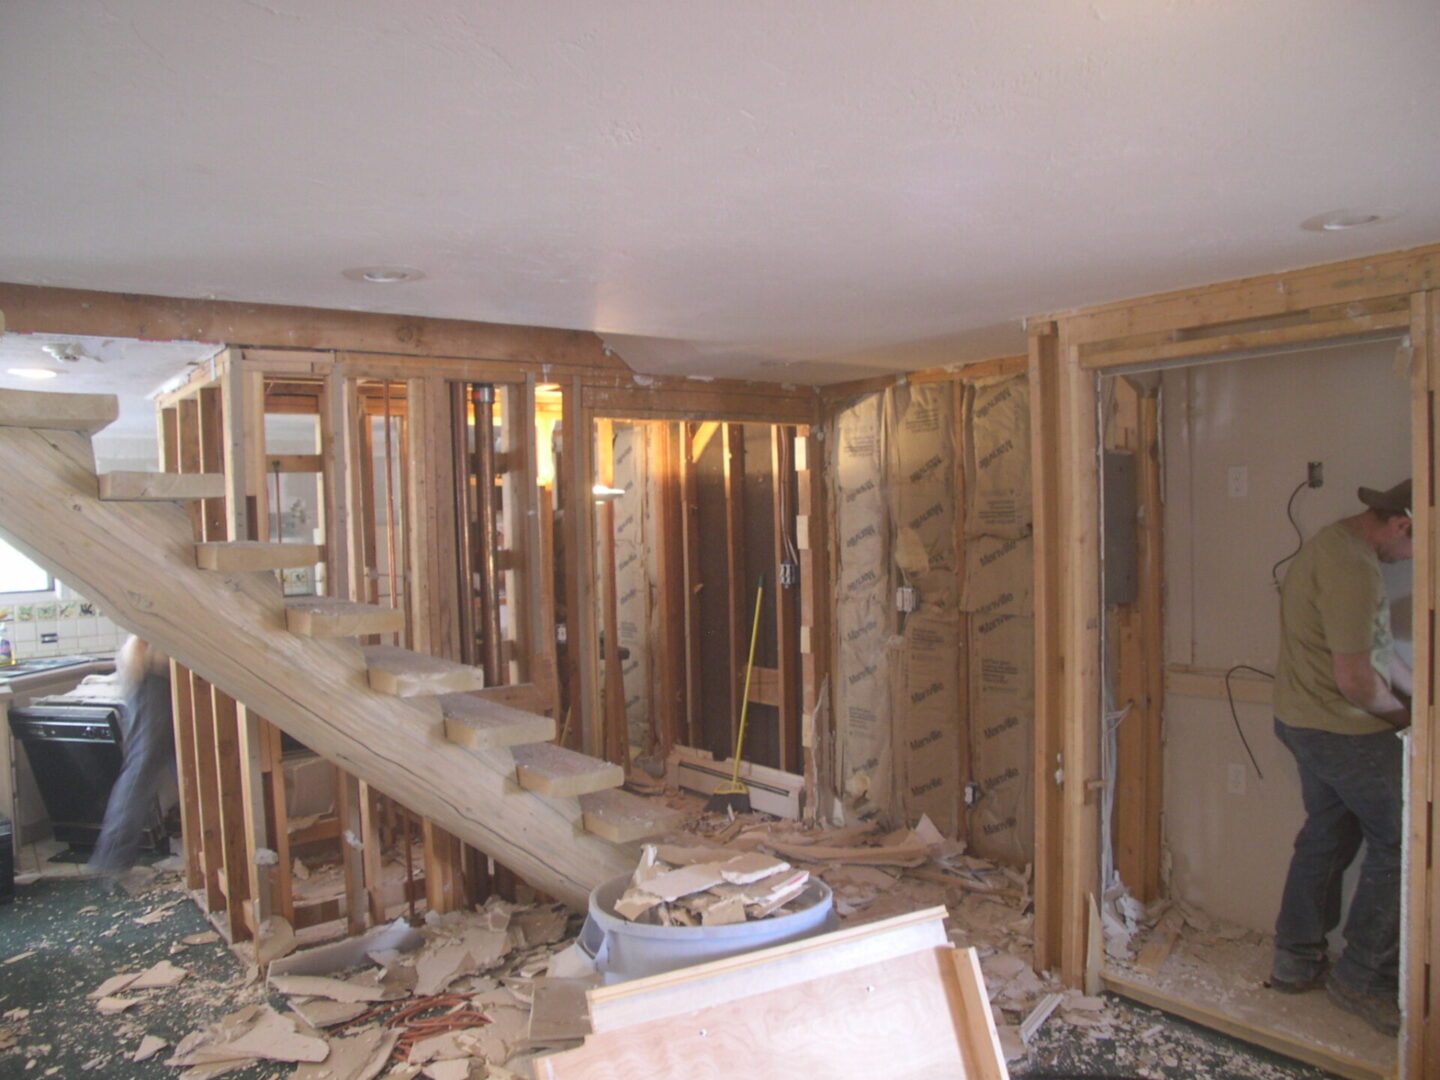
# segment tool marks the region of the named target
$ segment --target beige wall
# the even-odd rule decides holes
[[[1278,594],[1271,582],[1271,566],[1295,548],[1295,532],[1285,517],[1286,500],[1306,475],[1306,461],[1324,462],[1325,487],[1303,490],[1294,502],[1295,517],[1307,538],[1323,525],[1361,509],[1354,492],[1358,485],[1386,487],[1408,476],[1410,443],[1408,368],[1392,342],[1171,370],[1164,375],[1166,650],[1168,663],[1223,670],[1243,662],[1273,673],[1277,651]],[[1265,777],[1257,776],[1237,735],[1225,700],[1169,695],[1165,712],[1165,842],[1170,863],[1172,895],[1261,932],[1271,930],[1293,841],[1303,816],[1293,760],[1273,736],[1269,706],[1237,703],[1238,717]],[[1409,565],[1389,575],[1399,637],[1409,646]],[[1228,472],[1237,465],[1248,469],[1247,495],[1231,496]]]

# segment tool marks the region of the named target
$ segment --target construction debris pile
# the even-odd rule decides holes
[[[293,954],[270,964],[268,990],[288,997],[288,1010],[281,1012],[265,1001],[250,1003],[181,1039],[167,1063],[182,1070],[179,1080],[209,1080],[263,1061],[294,1063],[294,1080],[365,1080],[382,1074],[400,1080],[423,1075],[431,1080],[467,1080],[474,1075],[501,1080],[517,1075],[505,1063],[584,1037],[584,1025],[532,1007],[541,997],[583,1017],[583,993],[593,978],[558,979],[545,977],[569,933],[569,913],[559,905],[518,906],[493,897],[482,909],[429,917],[415,930],[402,919],[358,937]],[[111,978],[89,994],[103,1013],[121,1012],[133,1002],[119,995],[142,988],[174,985],[185,978],[184,970],[164,962],[152,969]],[[149,1057],[166,1044],[160,1040],[144,1049]],[[537,1015],[543,1028],[537,1040],[531,1024]]]
[[[722,849],[646,844],[629,887],[614,905],[616,913],[631,921],[670,926],[721,926],[786,914],[786,905],[800,897],[810,878],[809,871],[793,869],[787,861],[756,852],[731,853]]]

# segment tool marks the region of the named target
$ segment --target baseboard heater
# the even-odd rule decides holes
[[[798,819],[801,812],[801,796],[804,786],[803,777],[776,769],[742,761],[738,777],[750,790],[750,800],[753,809],[787,818]],[[711,795],[721,784],[730,781],[734,759],[719,761],[708,751],[682,746],[674,749],[667,761],[667,782],[701,795]]]

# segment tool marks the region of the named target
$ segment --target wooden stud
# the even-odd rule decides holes
[[[616,565],[615,504],[613,500],[605,500],[598,505],[600,544],[600,567],[599,580],[603,602],[604,648],[603,683],[604,698],[602,743],[605,758],[624,767],[628,764],[629,739],[620,651]],[[614,486],[614,428],[610,420],[599,419],[595,421],[599,483],[607,488]]]
[[[282,748],[282,734],[279,729],[262,718],[255,717],[246,709],[247,722],[253,719],[257,729],[262,765],[262,796],[265,802],[264,820],[277,857],[277,872],[273,877],[273,888],[270,898],[274,910],[295,926],[291,852],[291,834],[286,795]]]
[[[341,830],[341,854],[347,924],[347,931],[353,936],[364,932],[369,925],[367,896],[364,885],[365,869],[362,853],[365,831],[362,816],[363,800],[360,781],[337,766],[334,771],[337,796],[337,814]]]
[[[955,659],[956,699],[961,713],[957,718],[960,736],[956,741],[956,775],[958,781],[954,786],[954,819],[957,824],[957,838],[967,836],[969,825],[964,797],[965,786],[973,777],[971,681],[970,619],[962,611],[955,625],[956,640]],[[957,597],[964,597],[967,581],[967,537],[968,478],[966,470],[964,446],[967,404],[969,387],[965,381],[958,379],[953,383],[952,403],[956,441],[952,487],[954,504],[953,537],[956,570],[955,593]]]
[[[224,866],[219,779],[217,768],[216,728],[210,683],[190,672],[191,700],[194,718],[194,763],[192,768],[197,784],[199,817],[198,844],[199,863],[203,874],[202,885],[206,910],[212,915],[226,909],[226,896],[221,878]]]
[[[204,499],[201,509],[202,530],[197,539],[212,541],[235,539],[227,533],[226,501],[229,482],[225,472],[224,451],[225,439],[222,389],[217,385],[207,385],[198,390],[196,396],[199,403],[200,468],[202,474],[218,475],[221,479],[221,490],[217,496]]]
[[[653,517],[656,524],[656,622],[659,628],[654,676],[658,757],[663,761],[675,745],[682,741],[681,730],[687,707],[686,680],[687,643],[684,635],[673,631],[686,625],[684,548],[685,534],[679,465],[680,449],[675,432],[686,425],[666,422],[651,425],[650,473],[656,478],[657,508]]]
[[[182,833],[185,856],[186,888],[192,892],[202,887],[204,877],[200,859],[201,835],[202,831],[198,775],[195,767],[196,757],[195,719],[193,710],[192,683],[189,671],[173,660],[170,664],[173,720]]]
[[[780,736],[778,768],[795,773],[803,771],[799,709],[798,615],[795,587],[781,584],[778,568],[773,584],[775,633],[777,660],[777,703]],[[792,562],[798,575],[798,562],[792,559],[786,540],[795,528],[794,509],[791,503],[791,489],[794,482],[794,472],[791,461],[793,454],[793,432],[781,424],[771,426],[771,457],[775,566]]]
[[[696,466],[699,458],[695,425],[683,421],[679,425],[681,439],[679,451],[682,545],[682,573],[680,581],[683,592],[685,658],[685,744],[698,747],[702,736],[701,703],[702,699],[701,608],[700,595],[704,585],[704,573],[700,557],[699,498]]]
[[[1064,657],[1060,620],[1062,583],[1060,555],[1066,541],[1060,530],[1061,438],[1059,417],[1060,347],[1056,326],[1052,323],[1031,327],[1029,385],[1032,412],[1031,435],[1033,505],[1035,664],[1035,712],[1032,766],[1035,784],[1034,940],[1037,969],[1044,970],[1059,966],[1066,929],[1074,923],[1065,919],[1062,886],[1064,809],[1058,776],[1062,775],[1062,752],[1065,724],[1062,700]]]
[[[349,388],[341,371],[333,370],[326,375],[319,406],[318,444],[323,466],[321,470],[321,502],[326,553],[325,591],[328,596],[339,599],[352,598],[352,518],[359,503],[351,497],[350,486],[353,429],[349,421]]]
[[[742,425],[726,423],[722,430],[723,475],[725,492],[728,614],[727,633],[731,728],[727,745],[735,744],[747,660],[755,589],[749,585],[745,555],[745,544],[743,487],[745,472],[745,439]]]

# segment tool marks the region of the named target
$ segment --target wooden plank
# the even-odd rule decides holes
[[[624,782],[624,769],[619,765],[604,761],[549,743],[513,746],[510,751],[514,756],[517,781],[522,788],[551,796],[573,796],[618,787]]]
[[[627,374],[629,369],[594,333],[412,316],[209,300],[175,298],[20,285],[0,284],[0,305],[13,332],[50,332],[163,340],[185,340],[283,348],[334,349],[424,357],[469,357],[534,364],[568,364]]]
[[[601,737],[604,758],[625,767],[628,763],[629,739],[619,635],[615,501],[608,498],[597,506],[600,559],[598,582],[602,595],[603,643],[603,721]],[[608,488],[614,488],[614,426],[610,420],[595,419],[595,440],[597,448],[598,483]]]
[[[621,388],[586,386],[584,400],[585,407],[597,416],[619,419],[684,420],[712,419],[735,422],[743,421],[767,423],[808,424],[818,421],[818,398],[812,390],[786,391],[776,386],[756,384],[746,392],[733,387],[718,391],[696,390],[668,390],[662,394],[651,387]]]
[[[1164,692],[1170,695],[1227,700],[1225,670],[1202,668],[1171,663],[1163,668]],[[1229,678],[1230,694],[1236,703],[1271,705],[1273,698],[1273,681],[1238,671]]]
[[[592,490],[596,477],[594,466],[594,432],[589,414],[581,407],[582,383],[577,377],[565,391],[562,401],[562,424],[566,465],[567,637],[570,660],[577,673],[578,692],[571,695],[571,709],[578,712],[581,749],[592,754],[602,753],[604,728],[598,646],[596,566],[587,553],[595,551],[595,517]]]
[[[727,745],[733,746],[736,740],[748,652],[755,588],[748,585],[745,546],[745,522],[743,492],[745,472],[745,439],[742,425],[726,423],[722,430],[723,478],[724,485],[727,586],[727,655],[729,678],[729,710],[731,728]]]
[[[653,516],[656,523],[655,588],[657,626],[663,628],[658,637],[655,682],[656,727],[659,739],[658,756],[663,761],[672,748],[688,736],[681,731],[687,708],[686,679],[687,644],[684,634],[673,631],[686,625],[683,509],[679,467],[680,449],[676,431],[684,424],[661,423],[654,425],[651,439],[650,472],[656,479],[658,506]]]
[[[648,1020],[673,1021],[697,1009],[739,1001],[751,996],[801,985],[813,979],[931,950],[948,944],[943,924],[947,915],[944,907],[930,907],[734,956],[593,989],[587,995],[595,1034],[620,1033]]]
[[[261,541],[234,541],[230,542],[204,542],[195,544],[196,564],[199,569],[229,573],[238,573],[314,566],[325,558],[323,545],[299,543],[273,543]]]
[[[224,449],[225,439],[222,390],[218,385],[207,385],[199,389],[196,395],[199,405],[200,473],[220,476],[222,489],[217,496],[203,500],[201,510],[202,531],[198,538],[207,541],[233,539],[227,531],[226,516],[226,499],[228,495],[228,479],[225,474]]]
[[[282,748],[282,736],[279,729],[246,709],[247,720],[254,723],[259,741],[262,766],[262,784],[266,810],[264,821],[277,857],[276,871],[273,877],[273,909],[295,926],[291,852],[292,835],[287,808]]]
[[[194,719],[194,773],[197,783],[199,819],[198,855],[202,871],[202,886],[207,913],[214,915],[226,908],[226,895],[222,881],[224,865],[216,732],[211,684],[190,670],[191,689],[190,694]]]
[[[1139,501],[1141,505],[1139,623],[1142,643],[1143,701],[1144,816],[1144,878],[1136,897],[1146,904],[1160,897],[1162,888],[1163,746],[1165,688],[1164,633],[1163,463],[1158,394],[1145,394],[1140,403]]]
[[[998,377],[1007,377],[1025,373],[1028,369],[1028,356],[1023,354],[954,364],[908,373],[905,378],[911,383],[955,381],[969,381]]]
[[[483,673],[477,668],[387,645],[363,646],[361,651],[366,663],[369,687],[380,692],[400,697],[413,697],[483,689]]]
[[[118,401],[114,395],[78,394],[21,390],[0,390],[0,426],[38,429],[75,431],[90,435],[97,433],[116,420],[118,413]]]
[[[966,784],[974,777],[971,737],[974,720],[971,704],[971,658],[970,619],[962,612],[955,622],[956,647],[953,667],[956,689],[956,699],[960,714],[957,720],[960,737],[956,739],[956,782],[952,785],[955,799],[954,810],[957,839],[969,836],[968,808],[965,802]],[[952,404],[955,438],[952,478],[953,504],[953,539],[956,572],[955,595],[962,598],[965,594],[967,579],[966,536],[968,496],[968,481],[964,448],[967,396],[971,390],[964,381],[958,380],[953,384]]]
[[[946,947],[913,953],[739,1000],[695,1010],[682,1025],[672,1020],[647,1020],[619,1032],[591,1035],[580,1048],[536,1059],[536,1076],[542,1080],[596,1080],[640,1076],[743,1076],[757,1080],[792,1080],[796,1077],[854,1078],[880,1076],[967,1080],[1008,1076],[994,1049],[970,1045],[973,1031],[954,1022],[947,986],[960,977]],[[887,1028],[912,1033],[905,1039],[877,1038],[871,1025],[856,1022],[856,1017],[885,1016]],[[967,1067],[967,1060],[979,1062],[989,1057],[990,1066]]]
[[[307,474],[323,472],[324,466],[324,458],[318,454],[309,454],[265,455],[265,475],[270,476],[277,472]]]
[[[343,375],[337,369],[327,373],[320,404],[318,444],[323,464],[320,495],[326,553],[325,590],[332,598],[351,598],[352,551],[352,517],[359,503],[350,497],[351,451],[352,428],[347,421],[348,391]]]
[[[189,671],[172,660],[170,666],[170,680],[172,696],[172,715],[175,743],[182,834],[185,858],[186,889],[192,893],[203,885],[203,875],[199,856],[202,827],[200,809],[199,780],[196,769],[195,730],[192,696],[192,685]]]
[[[821,812],[822,782],[816,753],[822,742],[830,743],[834,727],[822,709],[827,694],[830,654],[830,603],[829,562],[824,453],[811,443],[809,429],[804,429],[796,442],[797,477],[798,543],[800,550],[800,630],[802,701],[803,715],[801,737],[805,785],[804,818],[811,821]],[[828,775],[822,781],[828,802],[830,782]]]
[[[1402,1029],[1400,1075],[1407,1080],[1425,1080],[1440,1071],[1440,915],[1436,911],[1440,890],[1440,869],[1433,855],[1437,820],[1434,790],[1440,767],[1440,737],[1437,733],[1436,694],[1437,665],[1436,590],[1440,575],[1440,547],[1436,534],[1437,478],[1440,474],[1440,340],[1440,298],[1432,291],[1410,296],[1412,349],[1411,400],[1413,505],[1414,689],[1407,778],[1406,820],[1407,850],[1411,853],[1405,877],[1401,1003],[1404,1025]]]
[[[686,818],[684,811],[672,809],[658,799],[639,796],[617,788],[579,795],[583,826],[589,832],[617,844],[637,841],[662,835],[682,827]]]
[[[681,422],[679,453],[682,543],[682,573],[680,586],[683,590],[685,665],[685,698],[686,702],[684,743],[696,746],[702,739],[701,707],[702,699],[701,605],[700,594],[704,586],[704,572],[700,557],[699,498],[696,465],[699,456],[694,425]]]
[[[774,615],[777,662],[776,704],[779,722],[779,751],[778,766],[785,771],[798,772],[802,770],[801,738],[799,716],[798,609],[795,585],[785,586],[777,579],[774,583]],[[796,526],[791,490],[794,480],[792,432],[781,424],[771,427],[771,461],[773,502],[772,506],[775,562],[777,567],[787,563],[793,564],[798,574],[798,562],[790,556],[793,542],[786,543]]]
[[[578,804],[514,796],[514,761],[507,751],[468,752],[439,737],[439,710],[373,693],[358,677],[353,645],[275,632],[283,612],[279,586],[271,574],[222,575],[197,572],[187,558],[192,531],[187,515],[175,504],[100,502],[85,437],[71,433],[0,429],[0,503],[7,509],[0,526],[5,539],[87,597],[116,621],[246,704],[321,755],[378,784],[407,806],[519,871],[539,889],[583,908],[594,885],[634,867],[624,853],[598,838],[578,831]]]
[[[354,937],[368,928],[368,911],[364,901],[364,867],[359,844],[350,842],[348,838],[340,844],[348,934]],[[335,770],[335,782],[338,820],[343,836],[359,839],[364,836],[361,814],[361,796],[359,780],[337,766]],[[292,925],[297,925],[292,916]]]
[[[108,500],[130,499],[135,500],[178,501],[201,499],[223,498],[225,493],[225,478],[223,474],[116,471],[99,475],[100,498]]]
[[[439,699],[446,737],[458,745],[480,750],[544,742],[555,739],[556,725],[552,718],[489,701],[471,694],[455,693],[440,695]]]
[[[1075,343],[1116,339],[1143,333],[1253,319],[1313,308],[1408,294],[1440,287],[1440,244],[1402,251],[1182,290],[1082,309],[1064,314],[1066,332]]]
[[[203,454],[199,401],[198,396],[182,400],[177,403],[178,469],[180,474],[197,474],[203,472],[202,458]],[[191,505],[186,508],[192,522],[196,540],[204,540],[205,517],[202,508],[197,505]],[[229,536],[220,536],[221,541]]]
[[[1172,996],[1145,984],[1106,971],[1102,978],[1103,988],[1128,999],[1192,1021],[1245,1042],[1260,1046],[1350,1080],[1389,1080],[1391,1073],[1367,1063],[1341,1055],[1282,1032],[1246,1023],[1199,1002]]]
[[[286,626],[289,632],[319,638],[355,637],[372,634],[398,632],[404,630],[406,617],[403,611],[378,605],[320,597],[299,597],[285,600]]]
[[[425,896],[428,910],[437,914],[444,914],[459,909],[461,901],[461,872],[462,847],[456,838],[429,820],[422,821],[423,852],[425,871]]]
[[[1409,312],[1404,311],[1345,317],[1318,323],[1307,323],[1207,337],[1196,337],[1165,344],[1150,344],[1124,348],[1098,346],[1093,356],[1082,351],[1082,365],[1088,368],[1105,369],[1158,364],[1243,351],[1263,351],[1374,335],[1390,331],[1409,330]]]
[[[1058,383],[1060,378],[1058,337],[1054,323],[1031,328],[1029,380],[1032,454],[1035,662],[1035,719],[1032,763],[1035,801],[1034,922],[1036,970],[1048,970],[1059,964],[1063,934],[1061,876],[1064,843],[1062,801],[1057,775],[1063,741],[1064,719],[1060,696],[1064,667],[1059,620],[1061,599],[1060,552],[1064,542],[1059,525],[1061,472]]]
[[[1008,1080],[1008,1071],[987,994],[986,985],[976,950],[972,948],[948,950],[949,968],[945,982],[951,1007],[952,1022],[956,1031],[962,1033],[960,1040],[966,1076],[981,1080]]]
[[[246,424],[247,403],[242,372],[235,350],[227,350],[214,360],[220,378],[222,423],[224,433],[223,457],[227,486],[225,503],[226,517],[226,536],[233,541],[259,539],[259,532],[255,527],[247,494]]]
[[[1068,985],[1080,984],[1087,975],[1088,904],[1095,893],[1098,874],[1098,803],[1089,782],[1098,778],[1099,718],[1099,554],[1097,504],[1098,486],[1095,376],[1080,367],[1077,348],[1062,339],[1059,397],[1061,454],[1069,466],[1061,502],[1060,623],[1064,669],[1062,704],[1066,718],[1063,741],[1064,783],[1063,787],[1062,924],[1061,972]]]

